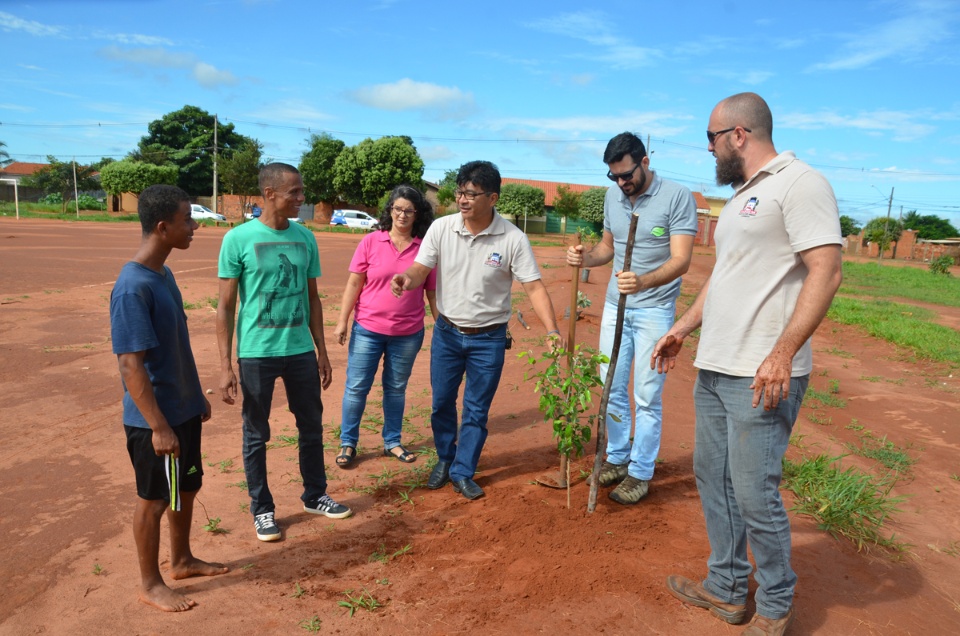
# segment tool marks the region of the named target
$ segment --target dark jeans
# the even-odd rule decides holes
[[[239,377],[243,398],[242,408],[243,430],[243,460],[251,503],[250,510],[254,516],[276,510],[267,481],[266,458],[266,445],[270,438],[269,418],[276,379],[281,378],[285,387],[289,409],[294,414],[299,435],[299,461],[304,490],[301,499],[305,502],[318,499],[326,493],[326,481],[323,452],[321,387],[317,357],[313,351],[298,355],[239,359]]]

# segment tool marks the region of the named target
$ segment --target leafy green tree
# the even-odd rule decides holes
[[[887,250],[893,241],[894,242],[898,240],[902,232],[903,228],[899,220],[885,217],[876,218],[868,222],[863,228],[863,235],[867,240],[880,246],[881,252]]]
[[[246,210],[250,197],[259,194],[258,176],[262,163],[262,144],[257,140],[252,140],[225,156],[218,164],[219,179],[225,192],[238,196],[241,207],[241,211]]]
[[[446,170],[443,178],[438,185],[440,186],[437,195],[438,204],[442,208],[446,208],[450,205],[455,202],[456,177],[458,172],[457,170]]]
[[[527,184],[510,183],[502,186],[500,196],[496,206],[499,213],[512,215],[517,219],[522,219],[525,213],[529,216],[541,216],[544,212],[545,194],[543,190]]]
[[[55,157],[47,155],[48,165],[32,175],[24,178],[21,182],[21,187],[38,189],[46,193],[55,193],[60,195],[62,212],[66,212],[67,205],[74,197],[74,191],[100,190],[101,186],[97,179],[93,176],[95,171],[91,166],[78,164],[74,172],[74,162],[60,162]]]
[[[862,229],[855,219],[846,215],[840,215],[841,236],[845,237],[853,235],[858,235]]]
[[[557,188],[557,196],[554,202],[554,212],[561,216],[574,219],[579,217],[579,204],[581,197],[581,193],[573,192],[567,185],[559,185]]]
[[[148,134],[141,138],[137,150],[128,157],[159,165],[173,163],[180,169],[177,185],[192,195],[211,195],[213,190],[214,116],[197,107],[188,105],[148,124]],[[233,124],[217,124],[217,152],[227,155],[253,140],[236,132]]]
[[[918,238],[928,240],[937,240],[960,237],[960,232],[949,221],[933,215],[918,215],[915,209],[903,216],[903,228],[917,231]]]
[[[355,146],[344,148],[334,162],[334,188],[345,201],[375,207],[383,194],[397,185],[406,183],[422,189],[423,161],[407,137],[383,137],[376,140],[366,139]]]
[[[6,150],[6,143],[0,140],[0,167],[4,167],[8,165],[14,161]]]
[[[161,166],[129,160],[124,160],[107,164],[100,170],[100,180],[102,188],[109,194],[116,195],[129,192],[137,196],[149,186],[157,184],[175,185],[179,176],[177,166],[170,164]]]
[[[607,190],[607,188],[591,188],[581,194],[579,204],[579,215],[582,220],[589,221],[596,223],[603,223],[604,215],[603,205]]]
[[[325,202],[333,205],[339,198],[338,193],[334,185],[334,163],[345,147],[345,142],[324,133],[319,135],[315,134],[309,138],[310,149],[303,153],[299,167],[305,187],[307,198],[310,202]]]

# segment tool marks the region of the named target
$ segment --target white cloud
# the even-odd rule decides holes
[[[218,69],[211,65],[203,62],[198,62],[193,68],[193,75],[195,80],[204,88],[215,88],[219,86],[231,86],[238,84],[238,79],[229,71]]]
[[[573,75],[570,78],[571,83],[578,86],[586,86],[594,82],[596,78],[596,75],[591,73],[582,73]]]
[[[474,110],[474,101],[472,93],[462,91],[456,87],[445,87],[430,83],[413,81],[407,77],[391,84],[380,84],[361,88],[348,92],[347,96],[355,101],[370,107],[390,111],[421,110],[436,112],[450,118],[462,117]]]
[[[102,34],[98,36],[99,38],[118,42],[122,44],[144,46],[173,46],[174,44],[171,40],[162,37],[137,34],[132,34],[118,33],[116,34]]]
[[[4,103],[0,103],[0,110],[5,110],[28,113],[29,112],[34,112],[36,108],[21,105],[17,104]]]
[[[637,131],[643,134],[654,134],[658,136],[677,136],[686,129],[685,125],[675,124],[669,125],[665,122],[679,120],[691,120],[690,116],[680,116],[671,112],[648,112],[628,111],[617,115],[596,116],[584,115],[556,118],[509,118],[492,122],[496,127],[521,127],[526,129],[559,131],[572,135],[578,135],[584,133],[609,135],[625,131]]]
[[[596,12],[574,12],[543,19],[527,24],[528,27],[544,32],[580,40],[602,51],[592,55],[576,55],[572,57],[581,57],[606,64],[615,69],[626,69],[647,66],[664,56],[660,50],[635,45],[630,40],[620,37],[609,30],[611,20]]]
[[[39,36],[56,36],[64,34],[62,27],[46,25],[35,21],[25,20],[11,14],[4,12],[0,12],[0,29],[7,31],[23,31],[32,35]]]
[[[419,153],[424,162],[441,161],[451,160],[457,156],[449,147],[442,145],[419,147],[418,149]]]
[[[841,51],[830,60],[814,64],[807,71],[836,71],[861,69],[884,59],[909,60],[921,59],[924,52],[935,45],[951,37],[951,23],[956,22],[958,17],[955,3],[932,0],[922,0],[902,9],[902,14],[885,23],[879,24],[860,33],[850,33],[843,36],[846,41]]]
[[[318,110],[310,103],[297,99],[285,99],[278,102],[265,104],[261,107],[244,115],[244,119],[251,118],[271,123],[282,122],[309,128],[313,125],[318,126],[329,122],[333,117],[328,114]]]
[[[822,111],[818,113],[789,113],[778,118],[777,126],[802,130],[816,130],[832,128],[849,128],[859,130],[869,134],[878,135],[882,133],[892,133],[891,138],[896,141],[912,141],[930,134],[936,131],[936,127],[922,122],[930,119],[929,113],[912,113],[896,111],[880,110],[869,112],[862,112],[855,115],[843,115],[829,111]]]
[[[46,69],[34,65],[26,64],[18,64],[17,66],[26,70],[35,71],[45,71]]]
[[[100,50],[98,54],[106,59],[127,63],[134,66],[147,66],[156,68],[177,69],[184,69],[189,70],[194,80],[201,86],[208,89],[213,89],[223,86],[234,86],[240,81],[232,72],[219,69],[210,64],[200,61],[193,54],[170,51],[161,47],[125,49],[114,46],[109,46]]]

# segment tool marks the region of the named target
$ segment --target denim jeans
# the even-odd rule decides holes
[[[748,578],[752,569],[747,557],[748,541],[756,563],[758,589],[755,597],[758,613],[774,619],[783,617],[791,607],[797,578],[791,567],[791,543],[790,524],[779,491],[782,472],[782,461],[810,376],[791,378],[789,393],[773,411],[764,411],[762,403],[753,409],[752,378],[730,376],[700,369],[694,389],[696,424],[694,468],[711,550],[704,587],[726,603],[744,604],[747,598]]]
[[[382,434],[385,448],[390,449],[400,445],[403,416],[405,409],[405,392],[416,358],[424,340],[424,330],[405,336],[388,336],[367,330],[358,323],[354,321],[349,342],[345,390],[342,404],[341,433],[341,446],[356,447],[359,440],[359,429],[367,399],[382,356],[383,360],[382,384],[383,394],[382,404],[384,416]]]
[[[621,343],[615,373],[610,390],[607,412],[607,461],[617,465],[629,463],[628,472],[632,477],[643,480],[651,480],[660,446],[662,426],[662,392],[666,376],[650,369],[649,359],[656,342],[673,325],[675,314],[675,301],[656,306],[625,310]],[[604,306],[599,344],[600,351],[609,357],[612,350],[616,326],[617,304],[608,302]],[[635,418],[631,418],[631,402],[629,389],[632,367],[633,377],[633,401],[635,405]],[[609,364],[602,364],[599,369],[602,381],[606,381]],[[631,446],[631,423],[634,432]],[[613,416],[619,418],[620,422],[614,421]]]
[[[431,350],[431,382],[433,393],[432,428],[439,461],[451,462],[450,479],[457,480],[473,477],[486,439],[489,409],[498,386],[504,363],[506,340],[506,324],[488,333],[469,335],[461,334],[441,318],[434,325]],[[463,399],[462,420],[458,435],[457,412],[457,398],[464,375],[466,379]]]
[[[323,452],[321,387],[316,352],[308,352],[300,355],[238,359],[239,377],[242,394],[243,446],[243,460],[251,503],[250,510],[254,516],[275,510],[274,500],[267,484],[266,445],[270,438],[269,418],[276,379],[281,378],[285,387],[289,409],[294,414],[299,436],[299,463],[304,489],[301,499],[305,502],[318,499],[326,493],[326,481]]]

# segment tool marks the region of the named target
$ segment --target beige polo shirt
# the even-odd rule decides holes
[[[509,322],[511,314],[511,288],[514,279],[522,283],[539,280],[541,276],[528,239],[522,231],[494,211],[493,221],[487,228],[475,236],[466,229],[462,217],[459,213],[439,218],[433,222],[422,241],[416,262],[437,271],[437,302],[439,311],[457,325],[464,327],[482,327]]]
[[[716,228],[717,260],[710,281],[704,308],[701,334],[695,364],[699,368],[741,377],[753,377],[792,317],[807,271],[799,255],[802,251],[828,244],[842,244],[837,203],[831,186],[822,175],[795,157],[793,152],[783,152],[772,160],[736,191],[721,212]],[[809,338],[793,358],[792,377],[810,374],[813,367]]]

